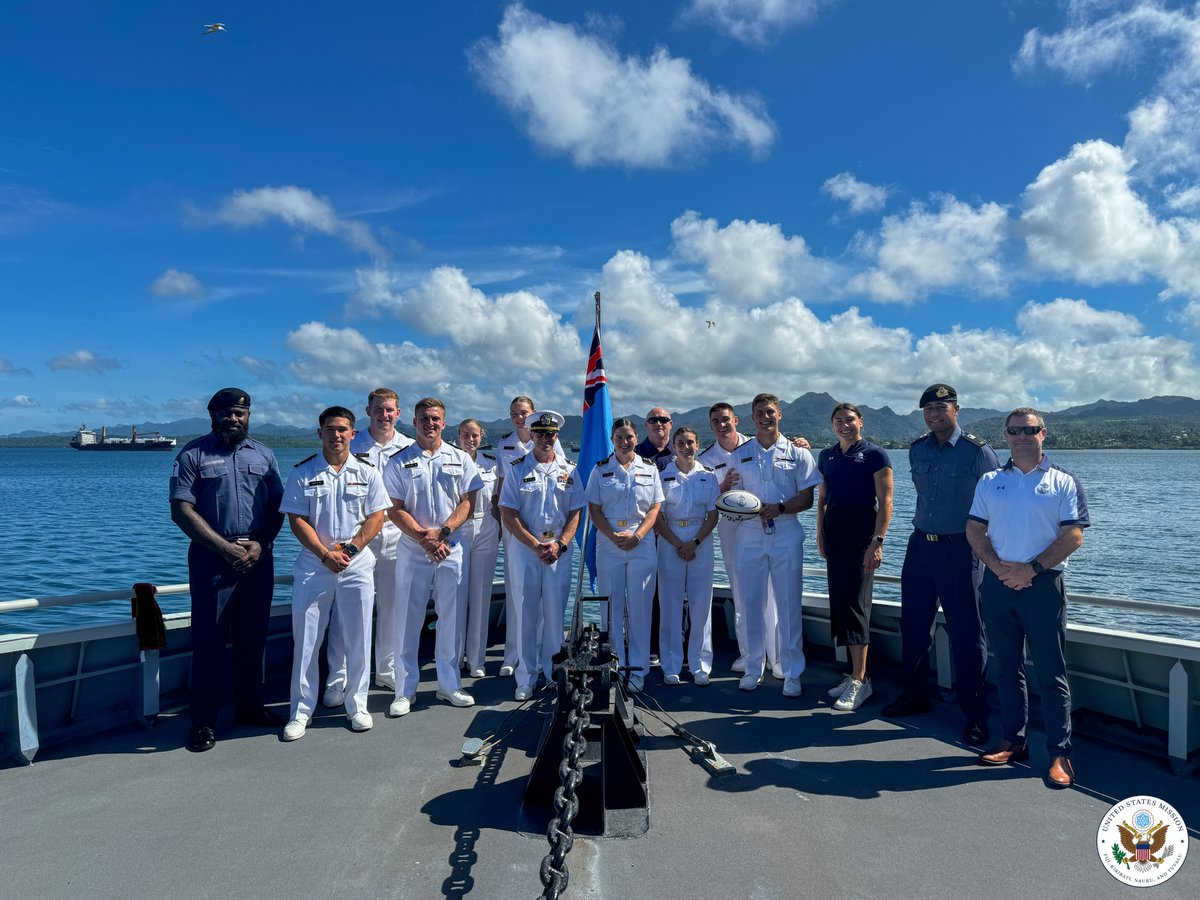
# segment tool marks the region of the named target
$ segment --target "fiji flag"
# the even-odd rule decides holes
[[[611,404],[602,357],[599,320],[597,321],[588,358],[584,393],[582,437],[579,456],[578,469],[585,486],[596,463],[612,453],[611,433],[612,419]],[[584,546],[584,558],[593,586],[595,581],[596,565],[596,528],[589,523]],[[577,541],[585,540],[584,529],[580,529],[576,536]]]

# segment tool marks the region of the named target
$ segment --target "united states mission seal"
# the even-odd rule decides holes
[[[1126,884],[1136,887],[1150,887],[1166,881],[1179,871],[1186,859],[1189,837],[1184,819],[1171,805],[1156,797],[1136,796],[1121,801],[1111,807],[1102,819],[1097,832],[1097,849],[1101,862],[1113,877]]]

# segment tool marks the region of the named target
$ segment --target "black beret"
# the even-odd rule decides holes
[[[952,386],[941,383],[936,383],[928,387],[923,393],[920,398],[919,407],[923,408],[927,403],[936,402],[957,403],[957,394],[955,390]]]
[[[208,402],[207,408],[210,412],[223,410],[236,406],[249,408],[251,404],[250,396],[244,391],[238,388],[226,387],[216,392]]]

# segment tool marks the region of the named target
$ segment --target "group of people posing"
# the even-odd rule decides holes
[[[716,532],[733,595],[740,689],[753,691],[771,674],[788,697],[800,697],[805,666],[802,611],[804,531],[797,514],[816,505],[816,545],[827,566],[832,639],[848,649],[849,671],[828,693],[836,709],[857,710],[873,691],[867,672],[872,576],[881,563],[892,512],[892,471],[887,451],[863,438],[863,414],[851,403],[838,404],[830,418],[836,442],[814,458],[805,440],[782,435],[780,400],[764,392],[751,402],[754,436],[742,434],[732,405],[718,402],[708,411],[714,440],[705,450],[692,427],[673,428],[667,409],[650,409],[642,443],[632,419],[612,422],[613,453],[584,474],[567,458],[557,437],[565,419],[521,395],[509,404],[513,431],[498,442],[494,456],[480,449],[487,435],[478,420],[466,419],[457,428],[458,447],[443,439],[447,413],[441,400],[425,397],[413,407],[414,442],[395,428],[401,410],[396,392],[381,387],[367,397],[368,429],[356,432],[354,411],[335,405],[319,415],[320,452],[297,464],[284,485],[270,450],[248,437],[250,396],[227,387],[208,403],[214,431],[181,450],[171,477],[172,516],[190,538],[194,645],[192,750],[214,746],[218,661],[231,630],[238,669],[238,722],[283,728],[284,741],[302,738],[318,704],[344,708],[352,730],[365,731],[374,725],[367,707],[374,625],[374,682],[395,694],[387,714],[401,717],[411,710],[420,678],[418,644],[431,597],[436,615],[436,697],[460,708],[475,704],[461,677],[483,678],[492,584],[501,539],[505,548],[505,644],[500,676],[514,676],[517,701],[532,698],[540,677],[552,681],[551,657],[561,646],[575,538],[585,511],[597,530],[597,594],[608,597],[607,626],[630,691],[643,690],[656,643],[664,684],[708,683],[712,673],[711,609]],[[1062,653],[1065,605],[1061,568],[1066,556],[1080,545],[1088,514],[1079,482],[1043,456],[1044,422],[1031,408],[1013,410],[1004,431],[1013,458],[1001,469],[991,447],[957,427],[957,394],[949,385],[935,384],[919,400],[929,432],[909,448],[917,506],[902,573],[903,690],[882,712],[904,717],[929,710],[928,659],[939,602],[954,649],[956,693],[966,721],[964,742],[981,747],[988,739],[986,688],[989,634],[996,653],[1004,739],[979,762],[998,766],[1028,757],[1023,643],[1028,638],[1046,711],[1050,785],[1071,785],[1069,695]],[[284,513],[302,548],[293,566],[294,653],[289,717],[285,721],[261,705],[261,664],[272,581],[270,550]],[[717,497],[733,489],[751,492],[762,505],[758,516],[738,521],[718,516]],[[319,652],[326,635],[329,674],[321,690]]]

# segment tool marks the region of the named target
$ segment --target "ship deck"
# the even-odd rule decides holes
[[[1110,804],[1131,795],[1153,795],[1172,803],[1199,837],[1200,796],[1194,771],[1175,777],[1164,761],[1094,737],[1079,736],[1075,753],[1079,784],[1054,792],[1041,781],[1047,763],[1040,734],[1033,734],[1031,763],[993,770],[975,765],[976,752],[958,742],[962,722],[953,701],[937,702],[932,713],[896,722],[880,718],[879,709],[895,690],[883,666],[876,673],[876,693],[858,713],[834,712],[824,693],[839,677],[831,660],[811,659],[801,699],[787,700],[771,678],[754,693],[739,692],[728,648],[719,654],[711,687],[665,687],[656,669],[647,680],[650,695],[737,766],[736,774],[716,779],[691,760],[664,726],[645,716],[651,828],[641,838],[577,839],[568,859],[571,875],[566,897],[635,898],[931,897],[1040,896],[1057,887],[1077,896],[1107,897],[1131,890],[1108,875],[1097,858],[1097,829]],[[435,700],[432,664],[427,659],[414,711],[402,719],[385,718],[389,695],[372,690],[373,731],[349,732],[344,716],[323,709],[301,741],[284,745],[276,733],[224,725],[215,750],[197,755],[186,750],[187,713],[160,715],[154,728],[134,726],[43,750],[33,766],[0,768],[5,847],[0,857],[0,895],[8,897],[251,897],[261,900],[314,896],[527,898],[541,894],[538,870],[547,840],[520,832],[521,792],[535,755],[544,713],[535,710],[481,768],[457,765],[463,738],[489,734],[514,707],[511,679],[488,677],[471,686],[479,705],[462,711]],[[1200,897],[1200,859],[1191,859],[1154,897]],[[286,711],[287,684],[279,675],[268,685],[276,709]]]

